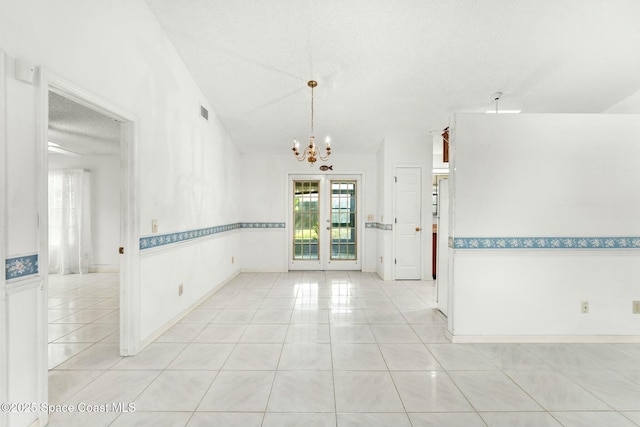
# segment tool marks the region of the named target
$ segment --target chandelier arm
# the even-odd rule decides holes
[[[301,162],[305,160],[307,156],[308,152],[307,148],[305,148],[302,153],[302,155],[297,155],[294,151],[294,156],[295,156],[297,160]]]
[[[318,153],[318,157],[323,161],[327,161],[329,158],[331,154],[330,150],[329,152],[328,150],[326,156],[323,156],[319,151]]]

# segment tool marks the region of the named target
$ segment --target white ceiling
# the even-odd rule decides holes
[[[429,139],[429,131],[445,128],[453,112],[483,112],[495,108],[489,97],[498,90],[504,93],[499,105],[501,109],[520,109],[524,112],[575,112],[598,113],[640,89],[640,0],[234,0],[146,0],[229,133],[242,151],[288,148],[294,135],[303,140],[309,135],[310,91],[306,84],[310,78],[319,81],[315,93],[316,137],[331,135],[333,152],[374,149],[387,136]]]
[[[59,145],[62,149],[83,155],[118,155],[120,146],[120,124],[112,119],[77,103],[54,93],[49,91],[49,126],[48,131],[49,141]]]

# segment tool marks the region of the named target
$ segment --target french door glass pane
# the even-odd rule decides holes
[[[331,181],[331,231],[330,235],[331,243],[331,247],[330,256],[331,260],[355,260],[357,252],[356,227],[356,219],[357,215],[356,208],[356,181]]]
[[[293,222],[294,222],[293,251],[293,260],[319,260],[319,253],[318,249],[319,239],[319,181],[294,181]]]

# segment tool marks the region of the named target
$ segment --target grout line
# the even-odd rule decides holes
[[[358,274],[350,272],[346,273],[348,278],[347,285],[356,290],[356,296],[351,295],[350,298],[357,302],[362,302],[361,298],[377,298],[386,301],[390,301],[393,308],[366,308],[366,304],[353,309],[359,312],[364,316],[365,323],[353,323],[351,320],[346,323],[332,321],[330,314],[331,310],[330,304],[331,298],[331,285],[332,280],[344,280],[341,275],[328,274],[324,272],[297,272],[294,277],[289,273],[279,273],[275,276],[271,275],[263,275],[259,273],[253,274],[243,273],[236,277],[240,280],[231,282],[220,289],[222,291],[226,289],[224,295],[213,294],[212,298],[220,297],[223,300],[227,300],[227,305],[230,300],[239,295],[242,290],[261,289],[267,289],[271,290],[282,285],[283,288],[294,286],[298,284],[297,290],[294,297],[294,304],[293,308],[287,308],[290,312],[285,334],[282,343],[275,343],[280,345],[280,351],[275,369],[273,371],[273,379],[269,391],[264,411],[250,411],[253,413],[258,413],[262,414],[262,425],[266,418],[268,405],[274,389],[275,381],[278,374],[288,336],[294,323],[292,321],[294,313],[296,309],[295,303],[301,295],[301,289],[299,284],[303,282],[307,283],[312,280],[319,282],[317,298],[328,301],[326,309],[327,315],[326,323],[318,323],[316,318],[314,323],[304,323],[307,325],[317,327],[325,324],[329,332],[328,341],[330,353],[331,369],[331,374],[333,385],[333,390],[335,425],[338,426],[338,418],[335,373],[336,373],[333,349],[336,343],[333,339],[331,332],[331,326],[342,325],[358,326],[366,324],[372,332],[377,349],[385,364],[386,371],[375,371],[378,372],[386,372],[391,379],[392,383],[404,409],[404,413],[412,426],[411,419],[400,394],[395,380],[393,374],[395,372],[413,372],[409,370],[391,371],[389,367],[389,361],[382,351],[381,346],[386,345],[393,345],[393,343],[387,343],[379,342],[379,338],[373,332],[372,327],[378,325],[408,325],[413,333],[421,340],[417,343],[424,347],[435,361],[440,365],[440,369],[430,369],[445,373],[446,378],[451,381],[471,407],[473,411],[457,411],[461,413],[473,413],[480,418],[485,426],[487,423],[481,414],[489,412],[498,412],[521,413],[532,412],[549,414],[554,420],[558,420],[551,412],[587,412],[596,411],[587,409],[579,411],[552,411],[545,408],[528,393],[513,378],[507,374],[508,368],[505,369],[495,363],[494,369],[503,374],[534,402],[540,406],[541,411],[480,411],[475,407],[453,379],[452,373],[458,371],[477,371],[477,369],[467,369],[461,370],[445,369],[440,362],[434,355],[429,345],[449,345],[454,346],[457,344],[445,343],[435,343],[425,342],[415,329],[420,325],[433,326],[441,327],[442,323],[414,324],[410,323],[402,310],[397,307],[405,305],[402,301],[401,295],[393,290],[390,285],[379,281],[373,281],[362,273]],[[259,323],[251,323],[256,317],[261,306],[268,297],[268,293],[260,292],[261,296],[251,297],[254,299],[262,299],[257,309],[253,310],[249,323],[243,324],[244,328],[241,335],[232,344],[231,349],[220,366],[216,371],[211,382],[197,404],[194,411],[179,411],[182,412],[190,412],[187,423],[191,422],[195,414],[218,377],[244,335],[248,327],[252,325],[264,325]],[[134,400],[138,399],[164,372],[173,371],[180,371],[182,369],[169,369],[169,366],[192,344],[196,343],[196,339],[205,329],[211,325],[225,325],[221,324],[213,323],[218,316],[225,310],[234,310],[225,307],[204,307],[203,309],[202,304],[193,310],[201,309],[218,311],[207,323],[203,324],[201,330],[188,341],[180,342],[186,346],[180,350],[162,370],[152,369],[158,373],[152,378],[150,383],[146,385]],[[566,372],[561,370],[550,364],[550,358],[540,356],[536,353],[534,348],[517,344],[517,346],[531,356],[549,366],[543,369],[556,373],[563,378],[583,390],[589,395],[601,401],[611,409],[599,410],[597,412],[609,412],[619,414],[633,423],[636,423],[621,412],[621,411],[616,409],[570,377],[568,377]],[[124,370],[114,369],[114,367],[122,358],[118,357],[118,360],[108,367],[101,369],[91,369],[91,371],[98,373],[96,377],[67,397],[64,402],[68,402],[108,372],[121,372]],[[384,310],[393,310],[401,315],[406,323],[378,323],[371,317]],[[415,292],[414,289],[407,286],[401,283],[407,293],[413,298],[417,296],[418,300],[425,303],[430,306],[427,310],[434,310],[429,302],[428,297],[422,297],[422,293]],[[381,290],[384,294],[374,297],[366,296],[358,296],[358,290],[365,289],[370,286]],[[100,317],[89,323],[81,323],[81,326],[56,339],[53,343],[60,344],[74,344],[72,343],[58,343],[57,340],[89,325],[97,325],[101,323],[95,323],[103,317]],[[103,340],[112,335],[110,334],[95,342],[93,342],[85,349],[61,362],[58,366],[92,348],[98,343],[103,343]],[[493,359],[484,353],[475,345],[470,345],[479,355],[491,361]],[[87,369],[58,369],[55,367],[49,372],[82,371]],[[92,286],[96,283],[89,282],[76,287],[75,290],[80,289],[84,286]],[[634,352],[624,349],[626,354],[631,358],[634,356]],[[90,309],[87,307],[75,310],[75,313]],[[327,297],[321,296],[320,289],[323,295],[328,288],[329,294]],[[111,422],[114,423],[124,414],[120,414]],[[305,341],[305,343],[318,343],[317,339],[314,341]],[[82,296],[75,299],[92,298],[88,296]],[[412,310],[423,310],[416,308],[414,309],[404,309],[405,312]],[[140,368],[130,372],[150,369]],[[60,297],[60,293],[56,296],[50,295],[50,298]],[[539,372],[544,368],[539,368],[532,372]],[[234,308],[238,310],[243,309],[242,306]],[[319,307],[316,311],[326,308]],[[230,412],[228,411],[213,411],[216,412]],[[514,371],[518,371],[518,369],[510,369]],[[349,343],[352,344],[362,344],[360,343]],[[582,368],[586,371],[589,368]],[[269,298],[279,298],[279,296]],[[273,310],[279,310],[278,308],[274,308]],[[217,342],[217,344],[227,344]],[[52,306],[48,309],[54,309]],[[369,345],[372,343],[363,343]],[[215,370],[206,370],[211,372]],[[264,310],[272,310],[267,308]],[[295,323],[297,325],[303,323]],[[284,325],[280,323],[277,325]]]

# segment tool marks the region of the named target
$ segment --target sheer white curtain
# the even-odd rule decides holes
[[[90,172],[82,169],[49,170],[49,273],[65,274],[80,273],[89,273],[91,251]]]

